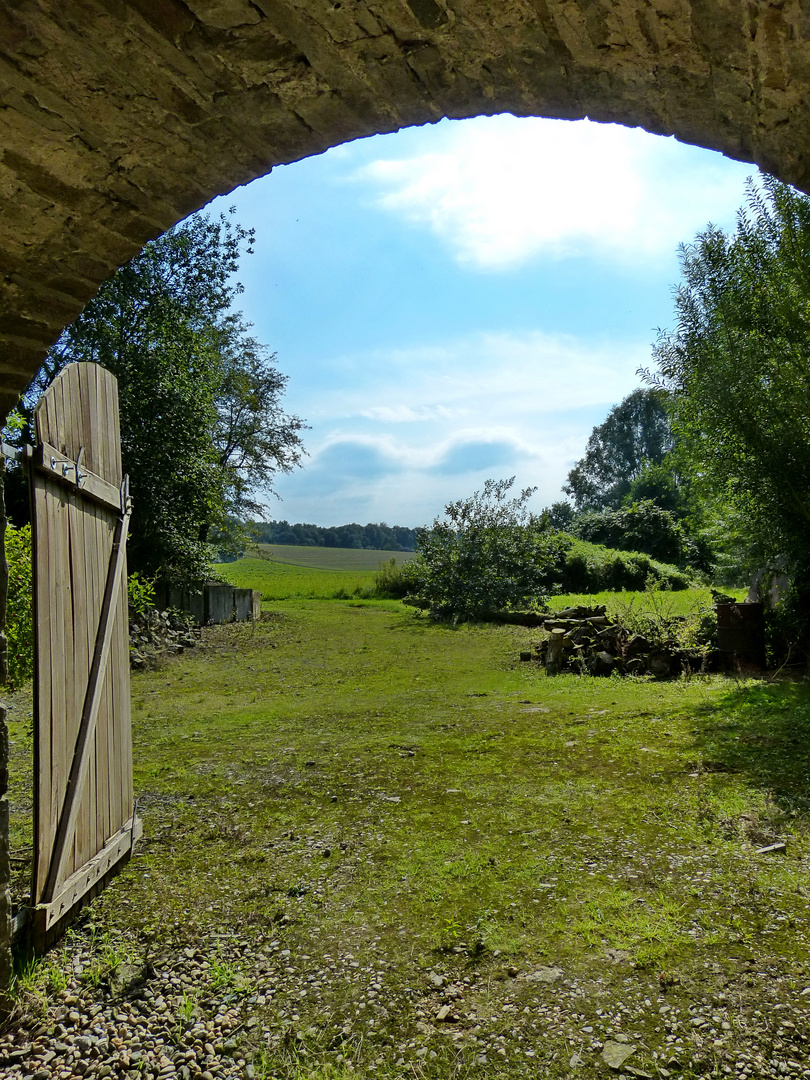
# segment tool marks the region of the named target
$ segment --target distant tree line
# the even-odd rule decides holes
[[[332,527],[321,527],[311,524],[291,524],[285,520],[266,522],[254,522],[248,527],[258,543],[346,548],[391,551],[414,551],[416,546],[416,530],[400,526],[390,526],[385,523],[370,523],[363,525],[355,523]]]

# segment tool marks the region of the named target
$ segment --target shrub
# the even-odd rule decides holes
[[[613,550],[604,546],[569,537],[569,547],[556,581],[559,592],[589,593],[606,590],[617,591],[639,591],[649,587],[676,591],[688,588],[693,584],[689,574],[675,567],[658,561],[643,553]]]
[[[387,561],[380,562],[375,579],[374,595],[379,598],[388,599],[402,599],[413,592],[418,587],[419,577],[419,569],[414,560],[403,563],[397,563],[396,559],[392,558]]]
[[[144,619],[148,613],[155,605],[155,581],[140,576],[136,571],[128,576],[128,601],[130,612],[139,619]]]
[[[686,533],[671,511],[663,509],[648,499],[626,507],[581,515],[575,522],[575,533],[583,539],[602,544],[610,548],[647,554],[654,559],[680,566],[696,565],[703,559],[698,547]]]
[[[507,498],[513,479],[505,481],[487,480],[482,492],[446,506],[444,519],[436,518],[431,527],[417,530],[418,557],[409,566],[408,575],[413,575],[414,586],[406,602],[428,609],[435,618],[470,619],[481,618],[495,611],[526,607],[543,608],[570,541],[529,513],[525,506],[535,489],[526,489],[516,498]]]
[[[31,530],[29,525],[17,528],[9,524],[7,528],[5,542],[9,574],[6,620],[6,633],[8,641],[8,664],[7,685],[13,688],[18,687],[33,676],[34,666],[33,590]]]

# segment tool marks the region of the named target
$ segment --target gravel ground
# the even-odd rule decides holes
[[[320,951],[318,961],[286,942],[283,926],[278,937],[262,941],[226,934],[148,957],[119,958],[128,948],[76,932],[51,961],[51,987],[46,997],[32,997],[0,1041],[1,1076],[39,1080],[77,1077],[246,1078],[307,1076],[316,1065],[331,1063],[337,1075],[402,1076],[684,1077],[809,1078],[810,989],[775,968],[762,971],[750,959],[709,966],[701,980],[669,979],[629,969],[621,955],[600,956],[593,970],[576,977],[552,965],[522,971],[491,956],[472,966],[469,956],[448,954],[430,970],[409,970],[403,958],[377,957],[363,962],[346,950]]]

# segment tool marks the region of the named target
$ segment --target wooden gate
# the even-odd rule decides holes
[[[131,506],[121,461],[116,377],[97,365],[80,363],[67,366],[40,400],[35,413],[37,444],[30,457],[35,585],[34,859],[32,893],[35,938],[42,942],[48,931],[129,855],[142,830],[133,805],[126,566],[126,542]]]

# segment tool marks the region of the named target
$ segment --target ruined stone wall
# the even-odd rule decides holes
[[[500,112],[623,122],[679,137],[761,165],[806,189],[810,186],[808,80],[810,65],[810,14],[795,0],[320,0],[0,0],[0,406],[7,406],[38,365],[44,351],[109,274],[151,238],[210,199],[273,168],[354,138],[438,119]]]
[[[7,710],[0,701],[0,1018],[6,1015],[10,1007],[10,992],[12,977],[12,935],[10,881],[9,821],[8,782],[9,745],[7,719]],[[5,544],[7,522],[5,508],[4,488],[5,460],[0,456],[0,690],[7,680],[7,654],[6,615],[8,591],[8,569]]]

